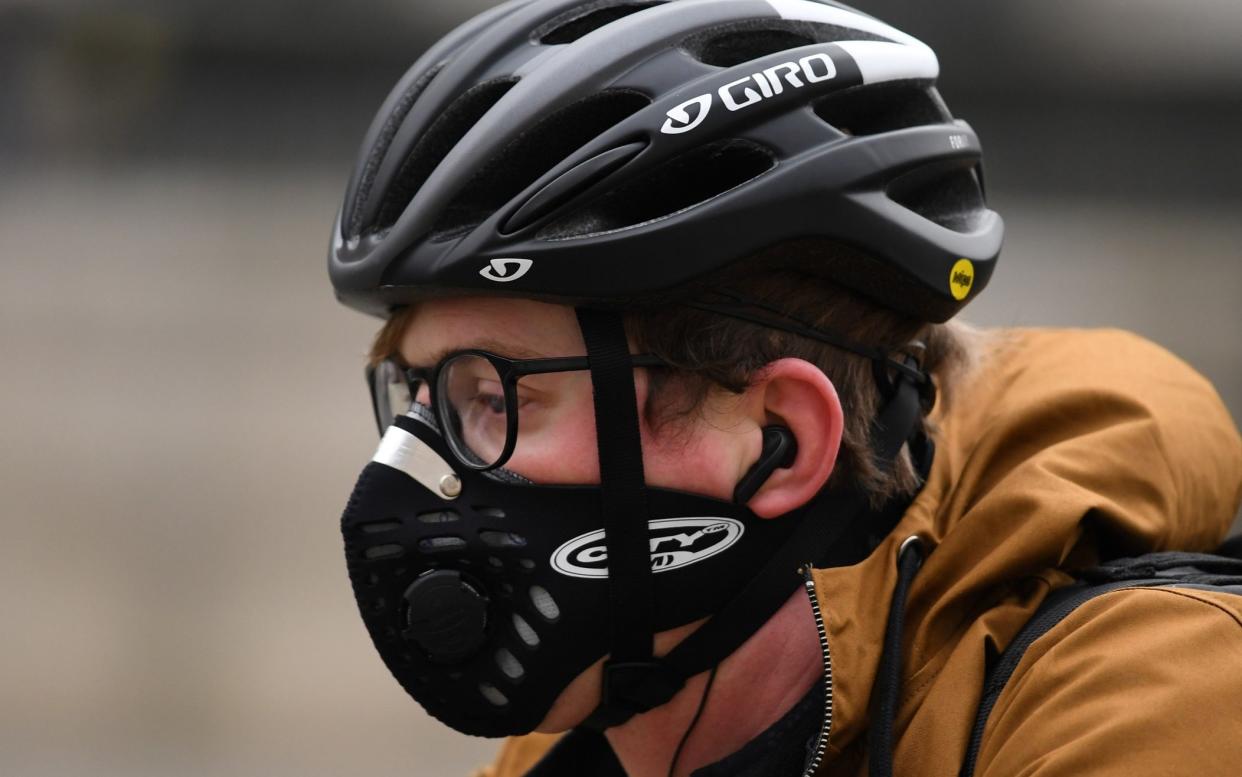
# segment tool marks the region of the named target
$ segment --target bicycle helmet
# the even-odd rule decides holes
[[[982,290],[991,274],[1002,243],[1003,220],[985,205],[979,140],[969,125],[952,117],[935,89],[938,61],[930,47],[862,12],[825,0],[513,0],[469,20],[426,52],[391,91],[367,133],[333,233],[328,267],[338,298],[351,307],[384,317],[392,308],[429,294],[506,294],[579,304],[663,293],[786,241],[824,241],[853,248],[857,259],[824,267],[831,279],[889,308],[927,321],[945,321]]]

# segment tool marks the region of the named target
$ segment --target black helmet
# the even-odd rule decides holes
[[[579,303],[661,294],[782,243],[845,245],[858,260],[841,262],[839,251],[825,271],[833,280],[895,310],[930,322],[947,320],[987,284],[1002,243],[1003,220],[984,204],[980,141],[967,124],[953,119],[935,89],[938,61],[927,45],[861,12],[827,0],[513,0],[467,21],[428,50],[394,88],[369,129],[333,233],[328,267],[339,300],[376,316],[430,293],[498,293]]]

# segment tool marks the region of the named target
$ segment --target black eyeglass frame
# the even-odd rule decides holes
[[[503,466],[511,456],[516,446],[518,432],[517,383],[523,376],[589,370],[590,364],[587,356],[526,359],[513,359],[480,349],[463,349],[446,354],[433,368],[405,367],[391,358],[386,360],[405,378],[411,401],[415,401],[419,383],[425,383],[429,387],[432,411],[444,437],[455,457],[464,466],[475,471],[484,472]],[[504,447],[495,462],[480,465],[477,455],[464,448],[457,435],[446,421],[450,408],[445,407],[447,393],[441,384],[446,377],[445,366],[454,360],[468,356],[475,356],[487,360],[500,378],[506,414],[506,438]],[[379,432],[382,437],[387,427],[380,413],[379,388],[374,380],[379,367],[369,365],[366,369],[366,379]],[[630,359],[632,367],[665,367],[669,364],[654,353],[631,354]],[[392,412],[394,420],[399,413]]]

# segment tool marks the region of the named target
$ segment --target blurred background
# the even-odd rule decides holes
[[[335,305],[324,270],[328,233],[362,134],[390,85],[433,39],[491,3],[486,0],[379,0],[351,3],[304,0],[0,0],[0,577],[0,775],[462,775],[489,758],[495,743],[461,737],[428,720],[387,675],[358,620],[343,567],[336,522],[358,472],[376,443],[360,371],[376,322]],[[862,7],[933,44],[943,59],[942,93],[986,142],[991,200],[1009,222],[1007,250],[992,286],[965,318],[984,325],[1117,326],[1135,330],[1175,351],[1213,381],[1236,418],[1242,417],[1242,222],[1242,5],[1235,0],[1081,0],[1070,4],[1035,0],[869,0]]]

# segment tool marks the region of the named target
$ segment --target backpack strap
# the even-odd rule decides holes
[[[1149,587],[1178,587],[1217,590],[1242,595],[1242,559],[1216,555],[1184,552],[1159,552],[1131,558],[1117,559],[1082,573],[1080,581],[1050,594],[1023,628],[1006,648],[987,675],[979,708],[959,777],[973,777],[988,718],[1004,688],[1030,646],[1085,602],[1116,590]]]
[[[1208,554],[1177,551],[1151,553],[1136,557],[1113,560],[1081,573],[1081,579],[1088,584],[1099,584],[1113,582],[1132,582],[1150,579],[1173,584],[1216,586],[1231,586],[1242,582],[1242,559],[1216,554]]]

